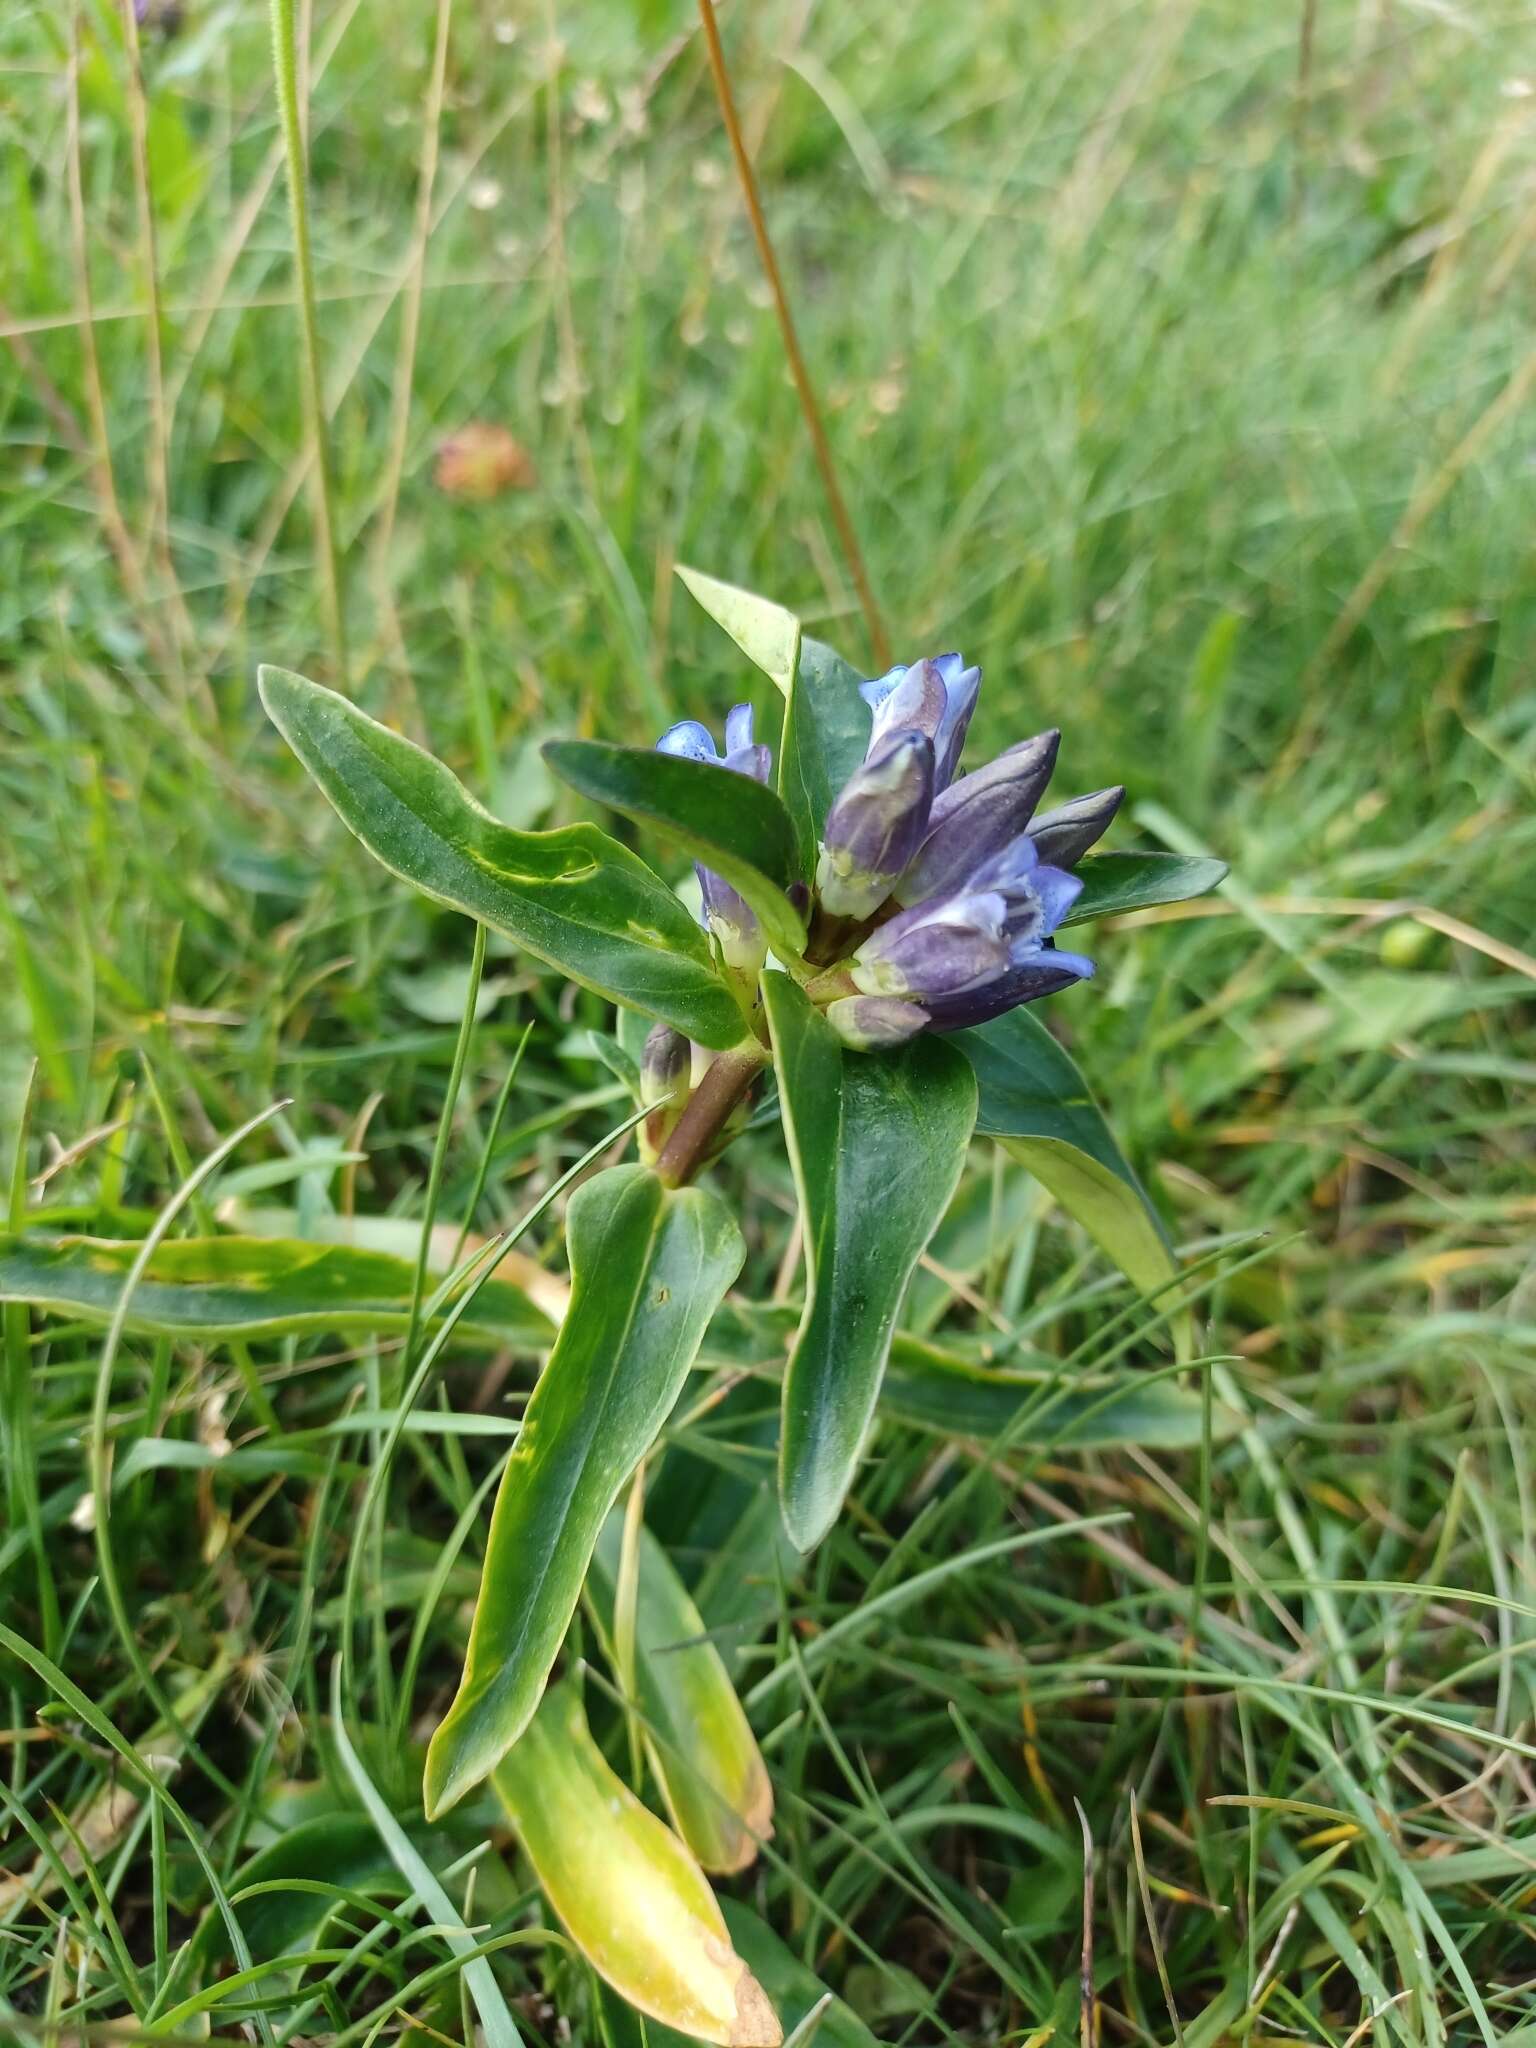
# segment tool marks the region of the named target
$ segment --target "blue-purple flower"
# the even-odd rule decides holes
[[[1054,937],[1083,886],[1069,871],[1108,828],[1124,793],[1116,787],[1081,796],[1043,814],[1038,811],[1055,765],[1061,735],[1053,729],[1017,743],[966,776],[957,771],[981,685],[981,671],[953,652],[896,667],[859,687],[873,714],[865,756],[838,793],[825,820],[815,876],[816,908],[806,958],[826,970],[817,991],[829,1021],[847,1043],[868,1049],[896,1045],[925,1029],[948,1031],[973,1026],[1093,975],[1093,961],[1057,947]],[[754,743],[751,706],[742,704],[727,715],[723,756],[707,728],[693,720],[674,725],[658,742],[660,749],[768,780],[770,750]],[[719,875],[699,865],[704,917],[729,967],[754,976],[767,954],[756,915]]]
[[[893,667],[884,675],[860,685],[860,692],[874,714],[869,751],[874,751],[894,733],[907,730],[923,732],[933,743],[935,756],[934,793],[947,789],[954,776],[980,689],[981,673],[979,667],[967,667],[959,653],[951,653]]]
[[[722,757],[708,728],[695,719],[673,724],[657,743],[658,750],[717,765],[766,784],[771,768],[771,749],[753,741],[753,706],[744,702],[731,708],[725,720],[725,750]],[[702,863],[696,863],[705,924],[716,940],[726,964],[742,974],[756,975],[766,955],[766,943],[757,917],[734,888]]]
[[[836,919],[879,922],[856,943],[848,968],[854,991],[829,1004],[827,1018],[848,1042],[867,1048],[895,1044],[923,1029],[950,1030],[975,1025],[1093,974],[1091,959],[1056,948],[1053,936],[1082,887],[1067,871],[1107,829],[1124,791],[1104,790],[1036,816],[1055,764],[1060,735],[1053,730],[1019,743],[968,776],[957,776],[959,759],[980,688],[980,671],[949,653],[892,670],[861,688],[874,713],[868,752],[829,813],[818,876],[821,906]]]

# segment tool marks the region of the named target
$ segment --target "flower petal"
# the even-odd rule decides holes
[[[685,720],[671,726],[656,743],[657,750],[702,761],[718,762],[719,756],[714,737],[703,724],[695,720]]]
[[[724,729],[726,755],[753,746],[754,713],[751,703],[739,703],[731,708],[727,714]]]

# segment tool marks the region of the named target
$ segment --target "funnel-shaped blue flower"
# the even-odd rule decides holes
[[[1055,950],[1050,938],[1080,891],[1081,884],[1067,872],[1042,863],[1028,834],[1021,834],[950,893],[936,895],[897,914],[865,940],[853,957],[852,980],[864,996],[903,1000],[916,1006],[932,1029],[948,1030],[976,1024],[1093,974],[1093,963],[1083,956]],[[889,1034],[893,1021],[882,1014],[882,1029]]]
[[[673,725],[657,743],[658,750],[718,765],[762,783],[768,782],[772,756],[768,746],[754,743],[752,705],[744,703],[732,707],[725,720],[725,751],[722,757],[708,728],[692,719]],[[755,975],[766,956],[766,943],[756,915],[728,883],[702,863],[696,863],[705,923],[717,941],[726,964],[740,972]]]
[[[872,752],[896,732],[912,730],[924,733],[933,742],[935,758],[934,792],[945,791],[954,776],[980,689],[981,670],[966,666],[959,653],[949,653],[912,664],[895,666],[883,676],[860,685],[860,692],[874,713],[870,747]]]
[[[1067,871],[1108,828],[1124,792],[1107,789],[1036,815],[1055,765],[1060,736],[1054,729],[1019,743],[968,776],[956,772],[982,677],[956,653],[898,666],[860,687],[874,714],[868,753],[831,809],[817,878],[822,907],[844,922],[878,923],[853,953],[850,971],[856,994],[841,996],[827,1007],[828,1019],[850,1044],[866,1047],[894,1044],[922,1029],[948,1030],[974,1025],[1092,974],[1092,961],[1056,948],[1052,937],[1082,887]],[[915,767],[931,753],[931,777],[925,786]]]

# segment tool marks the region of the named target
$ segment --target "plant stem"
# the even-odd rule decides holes
[[[890,647],[856,535],[841,489],[817,398],[797,336],[789,303],[760,201],[754,173],[740,127],[715,16],[714,0],[698,0],[710,69],[762,267],[772,295],[783,342],[831,512],[849,570],[855,584],[878,667],[890,665]]]
[[[284,141],[305,366],[304,390],[306,414],[314,448],[316,545],[328,614],[337,684],[346,685],[348,663],[340,561],[336,538],[329,439],[325,411],[307,198],[307,166],[299,103],[297,43],[294,0],[271,0],[274,61],[280,122]]]
[[[725,1124],[769,1059],[763,1047],[751,1043],[718,1056],[711,1064],[655,1162],[655,1171],[667,1185],[675,1187],[687,1184],[705,1164]]]

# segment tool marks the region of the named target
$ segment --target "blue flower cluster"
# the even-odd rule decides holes
[[[980,687],[980,670],[951,653],[898,667],[860,687],[874,717],[866,755],[831,805],[817,867],[814,938],[843,971],[825,1014],[848,1043],[867,1048],[898,1044],[924,1029],[948,1031],[980,1023],[1093,974],[1092,961],[1054,946],[1053,935],[1082,888],[1069,870],[1107,829],[1124,791],[1104,789],[1036,815],[1054,767],[1060,735],[1054,730],[1021,742],[967,776],[957,770]],[[705,917],[730,965],[753,972],[765,955],[756,919],[734,890],[700,867]],[[769,750],[753,743],[750,707],[738,705],[727,718],[724,766],[767,781]],[[671,728],[660,747],[701,760],[722,760],[707,729],[692,721]]]

